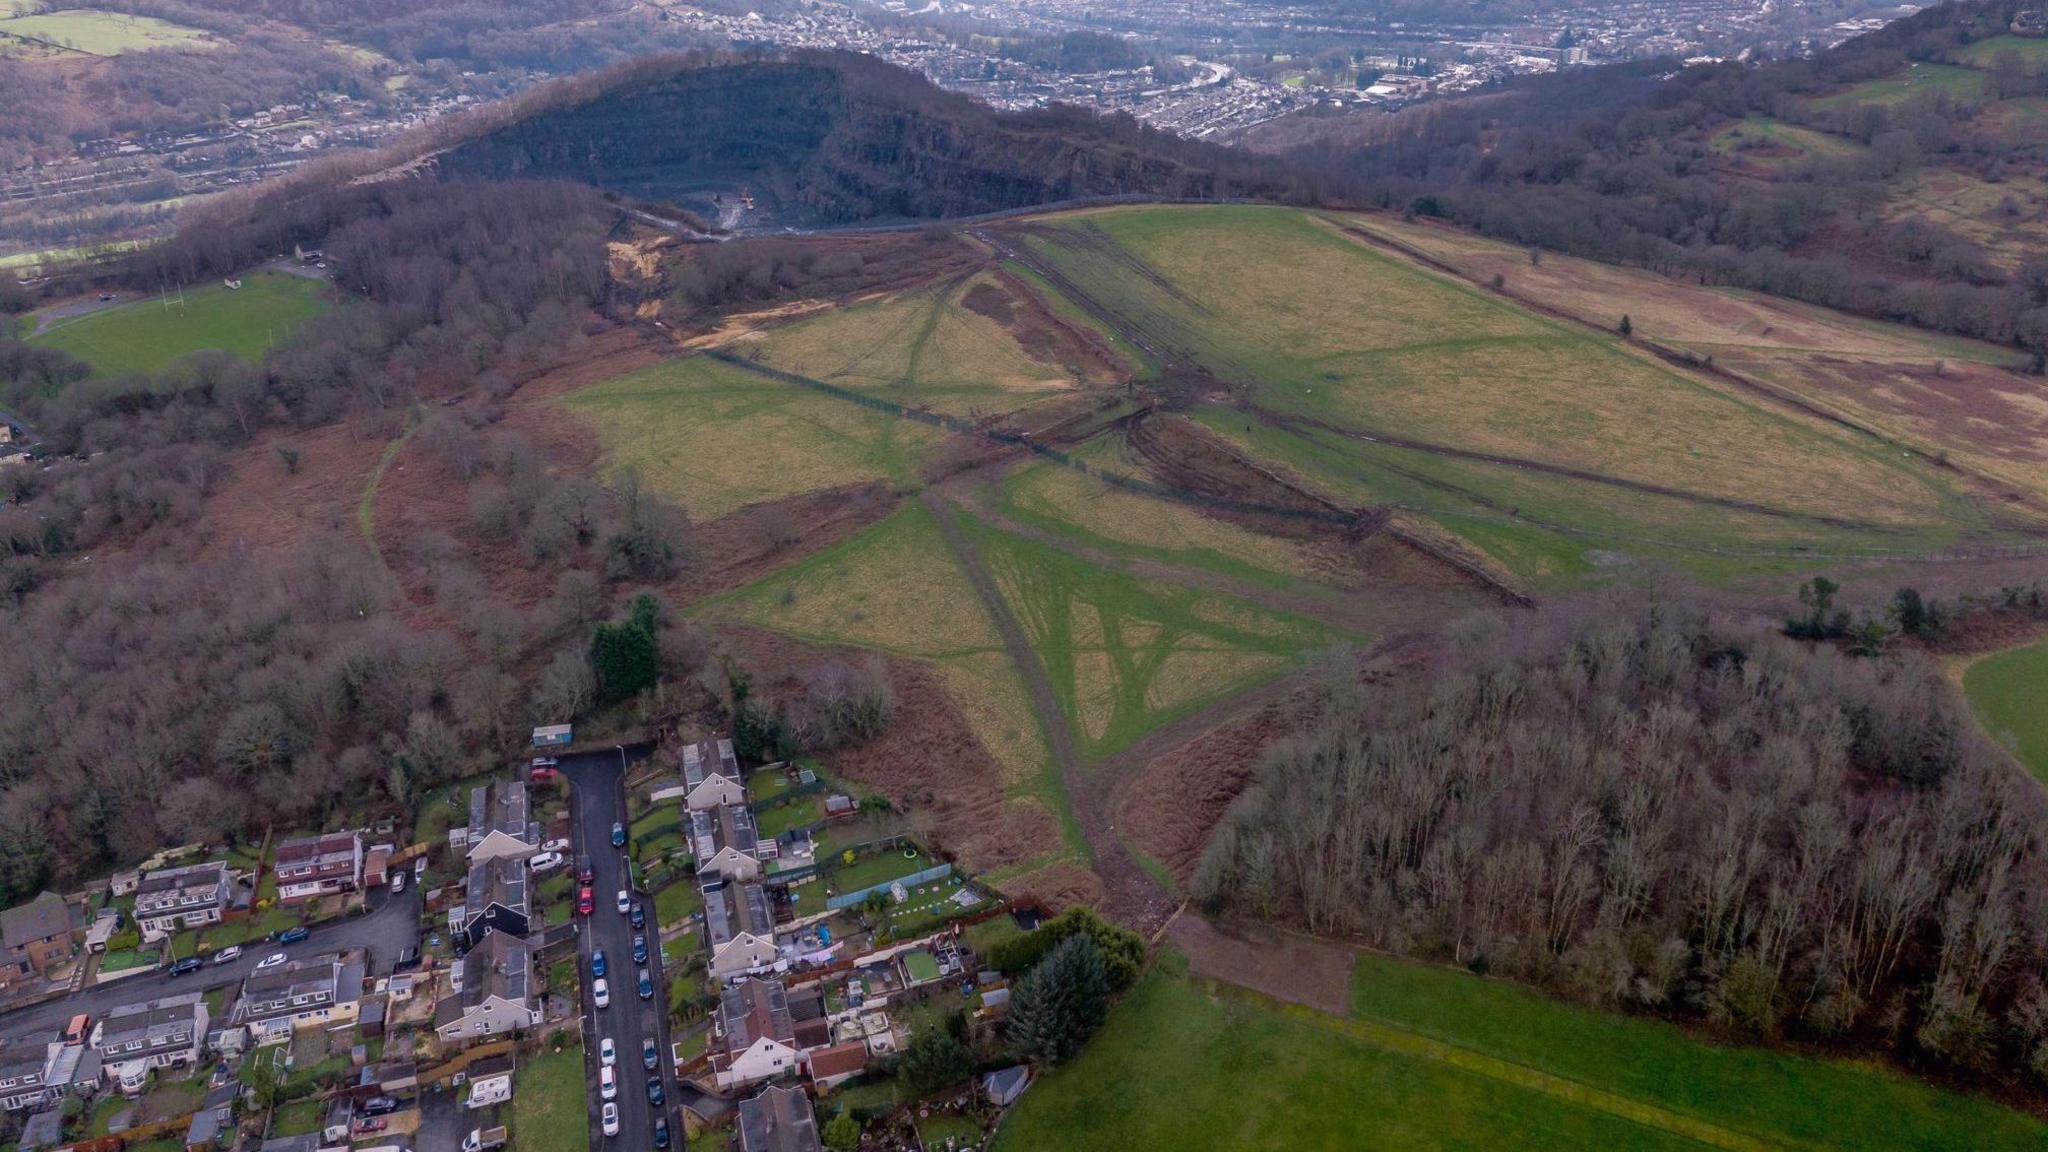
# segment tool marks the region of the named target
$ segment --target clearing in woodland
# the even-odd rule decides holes
[[[1964,673],[1963,683],[1967,697],[1986,729],[2012,752],[2033,776],[2048,785],[2048,641],[1993,654],[1971,664]]]
[[[27,46],[51,46],[93,56],[111,56],[154,49],[211,47],[215,42],[205,31],[150,16],[86,9],[69,9],[0,18],[0,46],[13,39]]]
[[[222,350],[259,363],[268,349],[290,335],[299,324],[326,308],[324,282],[269,270],[247,273],[236,290],[215,283],[185,290],[179,296],[145,298],[58,321],[29,338],[31,344],[60,349],[90,364],[98,377],[162,371],[180,358],[201,350]]]
[[[1043,1076],[1006,1119],[995,1147],[1000,1152],[1052,1146],[1136,1152],[1194,1147],[1249,1150],[1267,1147],[1421,1149],[1464,1147],[1686,1149],[2014,1149],[2038,1147],[2048,1131],[2032,1117],[1865,1066],[1704,1042],[1674,1027],[1560,1004],[1520,987],[1446,969],[1369,956],[1360,958],[1349,1016],[1281,1002],[1182,974],[1185,962],[1171,952],[1137,986],[1079,1057]]]

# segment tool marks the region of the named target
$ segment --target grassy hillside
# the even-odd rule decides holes
[[[299,324],[324,308],[324,283],[268,270],[247,275],[237,291],[216,283],[184,291],[182,304],[147,297],[70,319],[61,319],[31,338],[30,343],[62,349],[90,364],[98,376],[161,371],[179,358],[197,351],[218,348],[256,362]]]
[[[1082,1056],[1036,1083],[1006,1121],[995,1147],[999,1152],[1046,1147],[1144,1152],[1176,1148],[1252,1149],[1276,1146],[1325,1149],[1586,1148],[2018,1149],[2036,1147],[2048,1134],[2039,1121],[1979,1100],[1942,1092],[1897,1075],[1851,1064],[1706,1043],[1673,1027],[1560,1005],[1513,985],[1389,959],[1364,957],[1355,972],[1353,1015],[1341,1019],[1158,970],[1145,977]]]
[[[2023,765],[2038,779],[2048,785],[2048,641],[1989,656],[1972,664],[1964,674],[1964,689],[1974,709],[1993,737],[2010,747]]]

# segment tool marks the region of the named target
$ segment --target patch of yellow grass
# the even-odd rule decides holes
[[[750,504],[846,484],[908,478],[921,454],[944,438],[938,430],[878,413],[799,387],[770,381],[706,358],[694,357],[659,364],[576,392],[559,401],[569,412],[595,429],[604,443],[607,467],[634,466],[651,489],[674,500],[698,520],[715,519]]]
[[[1178,647],[1167,655],[1157,674],[1147,686],[1146,704],[1149,709],[1166,710],[1197,700],[1219,695],[1235,687],[1281,670],[1290,662],[1285,657],[1248,650],[1189,647]]]
[[[721,607],[747,621],[815,641],[863,646],[917,656],[940,657],[1000,650],[1000,641],[977,596],[946,547],[927,511],[913,505],[876,529],[798,569],[757,584],[745,597]]]
[[[1049,755],[1022,682],[1005,652],[989,652],[951,657],[936,664],[946,684],[947,693],[984,746],[1002,767],[1005,785],[1012,788],[1038,776]]]
[[[1116,711],[1119,682],[1110,654],[1099,647],[1073,650],[1076,721],[1086,738],[1092,742],[1103,738]]]

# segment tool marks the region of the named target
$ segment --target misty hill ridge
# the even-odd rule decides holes
[[[740,62],[668,58],[622,67],[597,86],[563,86],[560,99],[454,147],[439,159],[443,173],[460,176],[569,178],[649,200],[684,202],[746,185],[763,208],[780,217],[822,222],[960,216],[1086,197],[1126,194],[1203,198],[1280,192],[1275,164],[1212,145],[1181,140],[1120,117],[1105,119],[1071,107],[1007,113],[942,90],[912,72],[857,54],[819,52]]]

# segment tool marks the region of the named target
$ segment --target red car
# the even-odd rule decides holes
[[[594,910],[594,893],[592,887],[584,886],[579,891],[577,899],[577,911],[579,915],[590,916]]]
[[[559,778],[559,770],[553,767],[537,766],[530,769],[530,782],[535,785],[545,785],[554,783]]]

